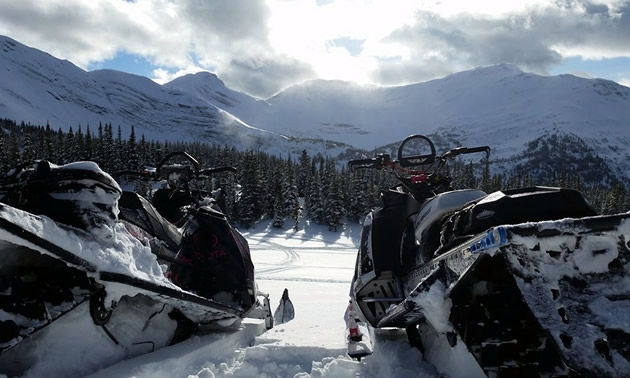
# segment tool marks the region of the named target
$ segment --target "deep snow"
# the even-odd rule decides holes
[[[360,233],[360,225],[347,225],[341,233],[328,232],[325,226],[309,225],[298,231],[273,229],[265,222],[244,233],[249,242],[257,274],[259,289],[270,294],[273,309],[278,305],[284,289],[288,288],[290,297],[295,307],[295,319],[265,332],[261,321],[249,319],[237,330],[215,332],[207,331],[179,344],[119,363],[94,373],[92,377],[346,377],[437,377],[435,369],[422,359],[422,354],[417,350],[409,348],[403,331],[378,332],[375,354],[359,362],[351,360],[346,354],[344,313],[348,303],[348,295]]]
[[[104,334],[92,326],[88,315],[77,312],[59,320],[67,323],[64,333],[57,335],[57,340],[82,345],[71,352],[59,347],[39,356],[25,377],[59,377],[82,376],[103,377],[366,377],[438,377],[438,371],[450,377],[466,377],[483,374],[466,351],[463,343],[457,343],[457,348],[449,348],[441,334],[449,325],[440,320],[448,310],[449,300],[444,300],[445,287],[435,284],[425,295],[417,298],[427,310],[427,317],[439,333],[427,328],[422,340],[433,339],[434,343],[427,343],[426,355],[408,345],[404,330],[378,330],[375,335],[374,354],[358,362],[349,358],[346,353],[344,314],[348,304],[349,292],[360,235],[360,224],[346,225],[340,233],[328,232],[326,227],[302,223],[299,231],[273,229],[268,220],[243,233],[250,245],[260,291],[270,294],[273,308],[278,305],[284,289],[288,289],[295,311],[295,319],[266,331],[262,320],[247,319],[239,326],[221,330],[204,328],[195,336],[179,344],[162,348],[139,356],[121,361],[122,351],[111,346]],[[522,266],[523,274],[527,275],[556,264],[555,272],[570,276],[576,274],[601,272],[616,255],[615,236],[594,235],[585,238],[581,248],[576,249],[572,259],[564,258],[550,263],[546,254],[535,253],[536,258],[527,259],[532,264],[545,263],[538,267]],[[598,324],[606,324],[630,333],[630,319],[627,315],[629,300],[618,301],[613,305],[604,297],[609,294],[628,293],[630,281],[624,278],[613,283],[604,282],[584,299],[595,315]],[[134,249],[132,240],[118,239],[118,243],[129,244],[129,255],[138,270],[152,272],[148,276],[158,280],[161,270],[153,259],[139,258],[151,253],[139,247]],[[518,239],[525,254],[529,246],[544,242],[571,247],[574,243],[570,236],[540,240],[531,236]],[[59,229],[57,234],[49,234],[49,241],[75,244],[70,232]],[[558,287],[558,277],[545,273],[546,280],[539,282],[542,293]],[[3,211],[0,215],[29,227],[30,219],[14,212]],[[163,316],[153,323],[151,333],[165,330],[172,321]],[[630,372],[630,365],[614,351],[615,368]],[[626,220],[617,227],[616,233],[627,236],[630,232],[630,221]],[[114,253],[106,266],[110,269],[120,268],[123,252],[117,259]],[[569,233],[579,231],[579,227],[567,219],[561,225]],[[592,349],[584,347],[583,359],[595,363]],[[578,333],[580,340],[590,340],[598,334],[589,331]],[[530,223],[541,231],[553,226],[553,222]],[[85,258],[95,251],[90,242],[84,245]],[[549,328],[559,330],[563,326],[550,323]],[[492,246],[486,253],[496,253]],[[548,314],[551,322],[555,311]],[[123,323],[134,319],[118,319]]]

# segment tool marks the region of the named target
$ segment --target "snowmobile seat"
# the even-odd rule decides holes
[[[181,241],[181,235],[175,226],[166,220],[146,199],[134,192],[123,191],[119,201],[120,209],[120,218],[133,224],[143,229],[152,235],[167,243],[168,247],[173,251],[177,251]]]
[[[414,226],[415,232],[415,237],[419,244],[420,248],[419,252],[426,263],[436,249],[436,245],[439,241],[439,231],[440,221],[448,214],[461,209],[471,202],[487,196],[485,192],[475,189],[464,189],[445,192],[429,199],[423,203],[415,220]],[[401,260],[403,265],[407,265],[416,256],[409,256],[401,255]],[[401,253],[405,253],[404,249]]]
[[[468,237],[476,235],[492,227],[507,224],[516,224],[528,222],[535,222],[557,220],[567,218],[579,218],[597,215],[595,211],[579,191],[562,188],[536,186],[532,187],[511,190],[497,191],[457,212],[444,222],[441,233],[442,237],[440,250],[444,250],[456,238]]]
[[[578,191],[570,189],[543,187],[529,187],[531,188],[516,189],[497,192],[472,205],[460,214],[460,220],[456,229],[456,234],[465,235],[477,234],[495,225],[545,221],[567,218],[578,218],[597,215],[595,211]]]

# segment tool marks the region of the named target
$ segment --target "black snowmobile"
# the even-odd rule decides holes
[[[350,295],[359,319],[374,328],[405,328],[410,344],[423,350],[425,358],[448,376],[532,377],[537,376],[630,376],[630,325],[627,314],[630,304],[628,236],[630,232],[630,213],[599,217],[581,194],[575,190],[547,187],[533,187],[487,193],[477,189],[453,190],[446,163],[469,156],[489,155],[489,147],[458,147],[438,156],[431,140],[424,135],[412,135],[401,143],[396,161],[385,153],[370,159],[349,161],[351,168],[391,169],[399,181],[399,185],[381,192],[382,205],[365,217]]]
[[[257,303],[254,270],[247,243],[210,201],[201,199],[192,192],[186,193],[187,185],[164,190],[161,204],[167,217],[179,212],[181,220],[180,228],[169,222],[150,203],[134,193],[124,192],[116,181],[92,162],[80,162],[59,166],[42,161],[18,167],[0,181],[0,374],[21,375],[43,359],[57,358],[61,360],[75,351],[88,362],[81,364],[81,368],[95,368],[181,341],[191,335],[199,324],[232,327],[254,311]],[[184,153],[174,153],[159,163],[156,177],[187,184],[188,180],[205,178],[212,170],[201,171],[195,159]],[[84,375],[90,371],[74,370],[69,360],[56,375]],[[177,155],[185,157],[192,165],[166,165],[167,159]],[[271,316],[267,299],[265,314]]]

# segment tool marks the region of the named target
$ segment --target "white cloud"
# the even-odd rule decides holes
[[[160,68],[154,72],[154,80],[161,82],[195,70],[215,71],[227,85],[263,97],[269,95],[294,82],[317,77],[389,84],[399,84],[424,80],[482,65],[506,62],[515,63],[524,69],[542,73],[566,57],[597,59],[630,55],[630,0],[487,0],[465,1],[403,0],[340,0],[323,2],[314,0],[136,0],[132,2],[120,0],[0,0],[0,33],[86,68],[90,64],[113,58],[120,50],[142,56]],[[353,54],[333,42],[340,39],[362,41],[361,49]]]

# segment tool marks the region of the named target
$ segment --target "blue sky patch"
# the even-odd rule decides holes
[[[587,73],[593,78],[607,78],[611,80],[619,81],[630,76],[630,58],[624,57],[596,60],[588,60],[576,57],[563,60],[560,64],[554,66],[549,70],[552,75],[564,74],[562,73],[578,74],[583,72]]]
[[[88,71],[91,71],[101,69],[111,69],[147,77],[151,77],[153,70],[159,68],[145,58],[141,56],[124,52],[119,52],[114,58],[99,62],[90,63],[88,66]]]
[[[335,46],[342,47],[349,51],[352,56],[358,56],[363,49],[363,43],[366,41],[363,39],[354,39],[346,37],[343,37],[332,40],[332,42]]]

